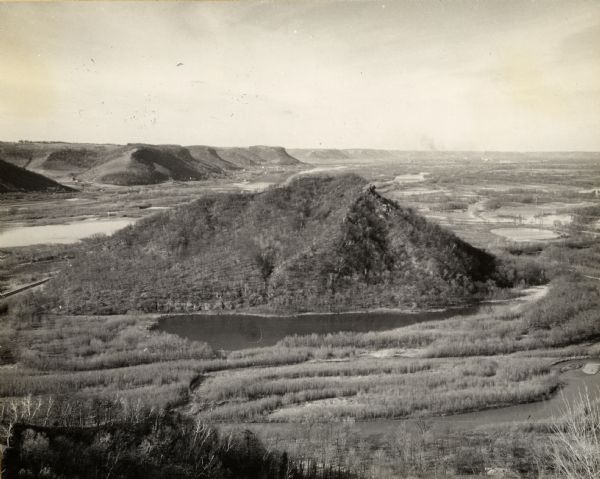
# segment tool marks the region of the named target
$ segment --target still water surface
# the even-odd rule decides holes
[[[387,312],[375,312],[328,314],[310,314],[294,316],[263,316],[232,314],[209,315],[203,314],[168,316],[160,318],[156,329],[189,339],[206,342],[216,349],[235,350],[273,345],[286,336],[299,335],[336,333],[341,331],[358,332],[379,331],[388,330],[421,322],[448,318],[454,316],[472,314],[477,311],[476,305],[464,308],[441,311],[413,313]]]
[[[77,242],[83,238],[91,236],[95,234],[105,234],[109,235],[126,226],[133,223],[136,220],[132,218],[122,218],[120,219],[106,220],[94,219],[64,224],[37,226],[23,226],[8,228],[0,231],[0,247],[13,247],[28,246],[38,244],[68,244]]]

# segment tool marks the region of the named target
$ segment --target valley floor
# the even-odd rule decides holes
[[[593,397],[598,397],[600,374],[585,374],[581,367],[600,358],[598,314],[600,307],[600,263],[594,223],[571,225],[579,208],[599,205],[593,193],[585,193],[585,178],[600,178],[597,165],[582,162],[568,184],[555,191],[550,177],[538,180],[548,187],[519,183],[517,174],[479,188],[475,197],[468,197],[481,177],[488,177],[492,169],[462,178],[446,175],[456,164],[431,165],[428,176],[404,164],[396,173],[415,175],[409,178],[379,177],[390,165],[354,165],[350,167],[380,179],[380,188],[387,196],[407,201],[479,246],[537,261],[556,273],[547,287],[530,291],[529,301],[514,300],[486,305],[474,315],[421,323],[388,331],[289,336],[273,346],[228,352],[215,350],[208,344],[154,331],[158,315],[66,316],[32,317],[29,312],[36,299],[26,291],[12,297],[11,310],[0,320],[0,423],[5,427],[12,420],[34,421],[49,411],[92,419],[97,400],[172,409],[217,424],[224,430],[252,428],[271,448],[283,448],[296,458],[316,458],[323,464],[340,464],[371,478],[484,474],[492,469],[532,477],[552,474],[551,445],[562,410],[562,400],[578,396],[582,384]],[[203,190],[197,185],[167,185],[138,189],[95,190],[58,201],[12,199],[9,205],[14,224],[58,223],[87,214],[104,216],[110,203],[126,216],[141,217],[152,207],[169,208],[186,201]],[[34,282],[68,265],[71,245],[3,250],[2,268],[5,290]],[[530,243],[513,242],[491,230],[504,226],[537,227],[570,238]],[[569,214],[549,224],[528,199],[535,194],[534,204],[552,204],[552,214]],[[268,183],[268,178],[255,177],[250,182]]]

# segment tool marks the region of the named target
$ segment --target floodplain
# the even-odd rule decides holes
[[[267,316],[244,329],[240,326],[259,311],[220,311],[186,316],[185,306],[178,314],[131,312],[119,315],[38,314],[39,294],[50,288],[46,284],[12,296],[0,324],[0,417],[5,425],[14,414],[27,418],[26,400],[39,405],[34,415],[64,406],[66,399],[84,418],[97,401],[119,401],[170,410],[211,423],[223,430],[250,429],[270,448],[287,450],[290,455],[352,470],[365,477],[482,477],[500,469],[524,477],[552,477],[552,441],[563,414],[562,401],[584,394],[595,402],[599,397],[600,307],[600,197],[600,159],[597,154],[508,154],[384,152],[381,158],[369,156],[312,160],[312,165],[235,173],[228,179],[130,187],[86,184],[78,192],[59,195],[11,194],[2,205],[6,227],[40,227],[87,223],[85,218],[130,223],[175,209],[214,191],[260,191],[293,181],[290,177],[355,173],[365,178],[382,196],[409,207],[468,242],[506,261],[515,277],[511,287],[491,289],[476,305],[464,304],[466,310],[396,311],[406,323],[385,320],[394,311],[356,310],[345,328],[345,316],[337,311],[321,317],[336,327],[309,326],[322,318],[314,315],[304,328],[276,323],[279,319]],[[100,244],[101,236],[56,245],[24,235],[28,243],[0,245],[2,292],[45,278],[58,282],[74,256]],[[173,322],[206,322],[195,335]],[[301,161],[309,163],[310,151],[290,151]]]

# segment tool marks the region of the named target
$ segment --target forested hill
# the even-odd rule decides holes
[[[495,261],[492,256],[467,244],[451,233],[428,221],[414,212],[382,197],[359,176],[347,175],[332,177],[301,177],[287,185],[260,193],[216,194],[204,197],[188,205],[150,217],[86,248],[54,284],[56,296],[61,298],[61,310],[76,313],[123,313],[127,311],[184,311],[259,307],[278,311],[339,310],[380,307],[438,306],[468,300],[494,272]]]

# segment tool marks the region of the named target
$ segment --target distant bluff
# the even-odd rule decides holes
[[[44,176],[27,170],[0,159],[0,193],[15,192],[63,192],[76,191]]]
[[[19,142],[17,143],[0,143],[0,157],[11,163],[56,179],[72,176],[81,180],[99,183],[122,185],[133,185],[156,184],[171,180],[180,181],[203,180],[225,176],[232,171],[247,168],[303,164],[291,155],[283,148],[275,146],[253,146],[245,148],[219,148],[202,145],[183,146],[171,145],[131,144],[126,145],[82,144],[55,142]]]
[[[114,155],[106,157],[95,167],[84,173],[83,177],[90,180],[105,183],[125,185],[155,184],[171,180],[184,181],[204,180],[212,178],[225,176],[229,171],[237,170],[251,166],[272,166],[301,164],[301,162],[288,155],[285,149],[281,147],[260,147],[238,148],[237,151],[248,152],[255,160],[252,164],[241,160],[238,164],[235,157],[221,156],[218,149],[201,145],[184,147],[175,145],[132,145],[133,147]]]
[[[221,168],[195,160],[188,149],[178,146],[164,146],[158,147],[141,145],[131,147],[103,158],[97,165],[83,173],[80,177],[86,180],[119,185],[132,185],[155,184],[170,180],[183,181],[204,180],[221,173]]]
[[[412,211],[382,197],[359,176],[347,175],[332,177],[301,177],[285,186],[257,193],[211,194],[192,203],[145,219],[94,245],[93,254],[81,253],[55,284],[65,300],[61,309],[76,313],[123,313],[127,311],[159,312],[261,308],[276,311],[347,310],[380,307],[412,307],[439,306],[463,302],[472,298],[494,272],[495,260],[491,255],[473,247]]]

